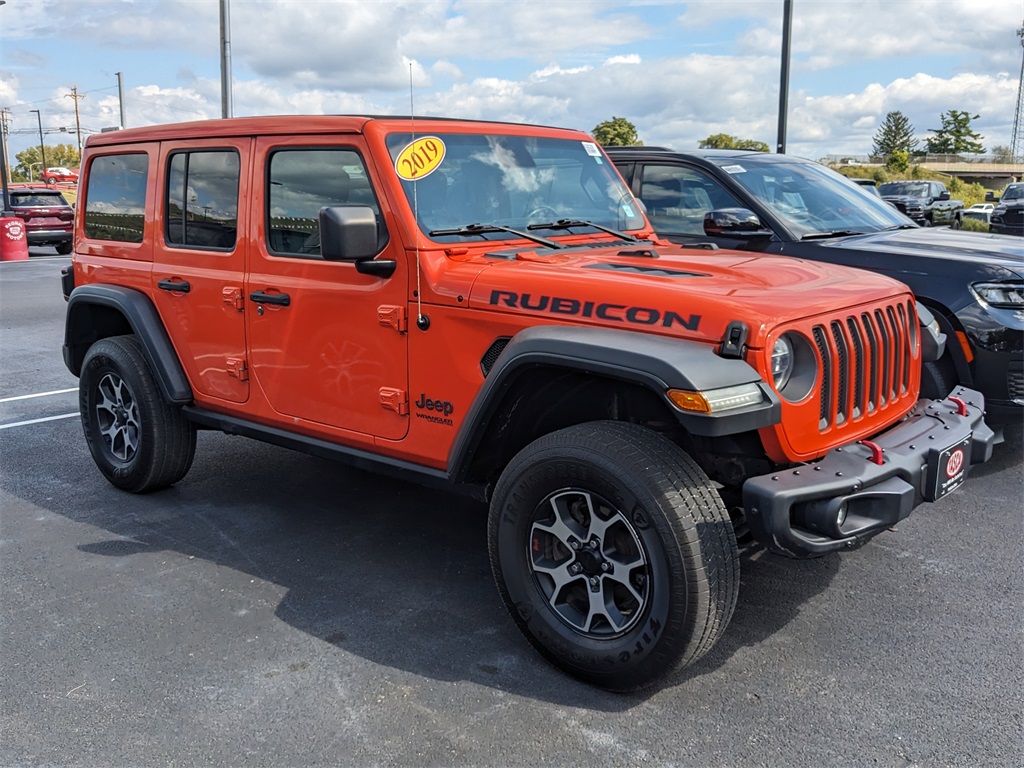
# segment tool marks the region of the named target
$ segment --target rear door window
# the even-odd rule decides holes
[[[178,152],[171,155],[168,172],[168,188],[165,212],[166,231],[165,238],[168,245],[200,249],[232,250],[237,238],[238,198],[240,159],[235,150],[204,150],[189,152]]]

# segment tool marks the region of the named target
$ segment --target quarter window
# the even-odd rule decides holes
[[[165,215],[166,227],[165,238],[168,245],[202,249],[231,250],[235,245],[237,234],[238,197],[240,160],[237,152],[230,150],[181,152],[171,154],[168,175],[168,191]]]
[[[144,154],[123,154],[94,157],[90,164],[84,215],[84,229],[86,237],[101,240],[134,243],[141,243],[143,239],[148,171],[148,156]]]
[[[309,258],[320,258],[319,213],[322,207],[342,205],[365,205],[371,207],[377,216],[381,248],[386,240],[386,233],[381,223],[380,210],[363,161],[359,154],[352,150],[328,148],[311,149],[284,149],[273,152],[269,161],[268,175],[267,248],[273,254]]]

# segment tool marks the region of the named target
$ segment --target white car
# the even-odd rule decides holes
[[[970,218],[980,220],[988,224],[992,212],[995,206],[991,203],[980,203],[972,205],[963,212],[963,218]]]

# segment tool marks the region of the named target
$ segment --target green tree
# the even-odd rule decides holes
[[[905,115],[898,111],[889,111],[874,137],[871,155],[877,157],[890,158],[895,152],[902,151],[909,155],[919,143],[918,139],[914,138],[914,129]]]
[[[980,141],[983,137],[971,129],[971,121],[980,117],[980,115],[970,115],[968,111],[950,110],[940,116],[942,127],[938,129],[930,129],[935,135],[925,140],[927,152],[931,154],[980,154],[986,152]]]
[[[750,150],[762,152],[769,152],[770,148],[768,144],[760,141],[749,139],[740,139],[728,134],[721,133],[710,135],[699,143],[699,148],[730,149]]]
[[[909,151],[904,149],[898,149],[892,151],[888,154],[888,158],[886,164],[887,169],[896,173],[902,173],[906,172],[909,166]]]
[[[601,146],[642,146],[643,142],[639,138],[637,130],[633,123],[623,117],[613,117],[612,119],[601,122],[593,129],[592,134]]]
[[[1001,145],[997,145],[991,148],[991,151],[994,161],[1002,163],[1009,163],[1013,162],[1012,150],[1009,146]]]
[[[17,181],[38,180],[41,169],[40,147],[36,144],[15,155],[17,163],[11,168],[12,180]],[[55,146],[45,145],[45,154],[47,167],[60,167],[77,168],[80,164],[80,154],[75,146],[68,144],[59,144]]]

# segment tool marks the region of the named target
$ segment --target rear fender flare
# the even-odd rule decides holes
[[[92,284],[74,288],[68,299],[63,353],[65,363],[72,375],[79,376],[86,353],[91,345],[102,338],[129,333],[136,335],[142,343],[144,354],[156,378],[162,395],[169,403],[184,404],[192,402],[193,394],[187,377],[155,306],[143,292],[130,288],[101,284]]]

